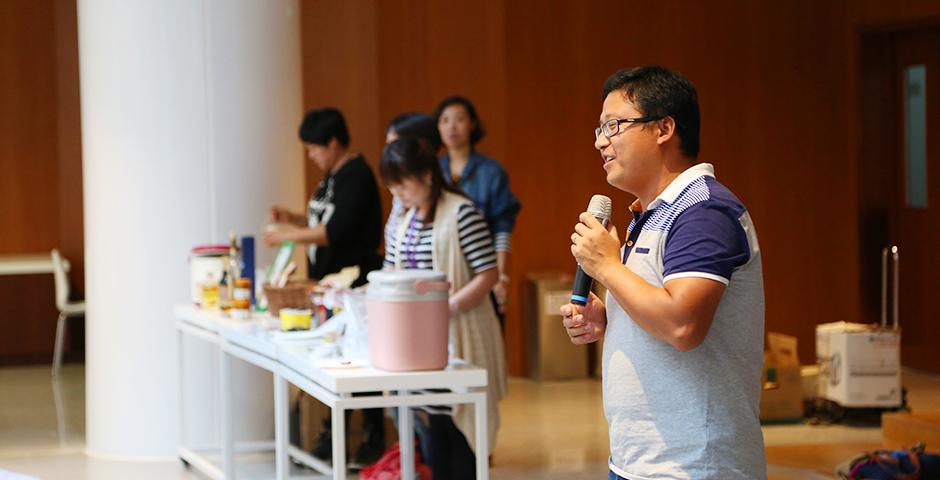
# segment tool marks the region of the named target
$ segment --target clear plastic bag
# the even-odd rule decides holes
[[[368,327],[366,308],[366,295],[364,291],[347,291],[343,297],[344,310],[336,316],[344,316],[345,326],[340,344],[342,356],[348,359],[368,360],[369,354]]]

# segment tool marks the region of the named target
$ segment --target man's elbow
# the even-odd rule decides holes
[[[693,322],[688,323],[676,328],[669,343],[680,352],[686,352],[694,349],[703,343],[707,334],[707,329],[697,327]]]

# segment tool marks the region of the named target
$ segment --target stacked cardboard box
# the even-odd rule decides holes
[[[584,378],[588,376],[588,350],[586,346],[572,344],[562,324],[562,318],[559,308],[570,301],[572,276],[558,273],[528,274],[526,285],[526,329],[527,371],[529,376],[538,380],[558,380]]]
[[[765,353],[764,366],[762,373],[762,392],[760,404],[760,420],[765,421],[774,421],[795,420],[803,417],[803,402],[801,368],[797,354],[797,338],[777,333],[768,333],[768,349]]]

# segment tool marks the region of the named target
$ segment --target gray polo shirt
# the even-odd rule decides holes
[[[610,470],[629,480],[676,479],[766,479],[766,469],[762,434],[759,423],[760,378],[763,359],[764,299],[760,252],[754,227],[744,205],[726,188],[716,181],[711,164],[697,164],[678,176],[645,212],[635,214],[623,252],[627,267],[657,288],[676,278],[699,277],[727,284],[710,329],[702,345],[683,353],[638,327],[609,293],[606,300],[608,324],[604,344],[603,367],[603,396],[610,437]]]

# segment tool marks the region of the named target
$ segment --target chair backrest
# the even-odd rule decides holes
[[[56,305],[59,310],[63,310],[68,301],[70,292],[70,287],[68,278],[65,267],[65,261],[58,249],[51,250],[51,258],[53,265],[53,271],[55,283],[55,295]]]

